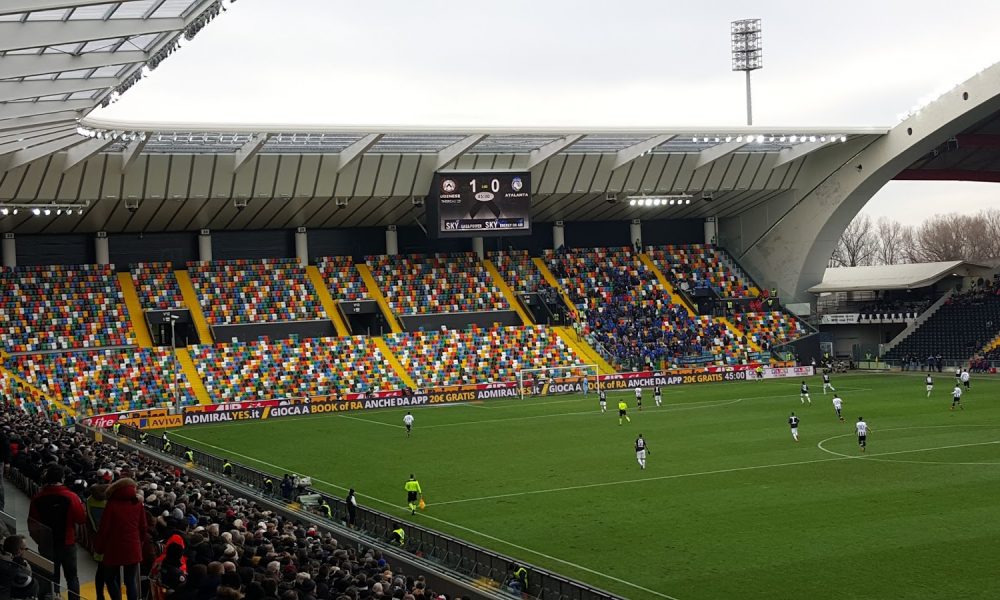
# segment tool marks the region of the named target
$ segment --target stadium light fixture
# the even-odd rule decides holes
[[[54,203],[43,204],[29,203],[12,203],[0,202],[0,215],[4,216],[13,215],[18,215],[21,208],[28,211],[35,216],[39,216],[43,215],[50,216],[54,210],[57,216],[62,214],[71,215],[75,209],[81,216],[83,213],[83,209],[89,206],[89,201],[82,204]]]
[[[654,206],[652,207],[683,205],[691,203],[692,196],[689,194],[670,194],[666,195],[634,195],[625,197],[630,206]]]
[[[762,36],[761,19],[744,19],[731,22],[731,37],[732,71],[745,71],[746,90],[747,125],[752,126],[751,75],[751,71],[761,69],[763,65],[762,58]]]

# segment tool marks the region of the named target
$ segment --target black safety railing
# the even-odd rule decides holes
[[[394,525],[403,523],[406,534],[406,544],[402,549],[456,572],[480,581],[486,586],[502,589],[510,572],[509,565],[516,562],[529,570],[529,587],[525,596],[542,600],[617,600],[621,597],[600,589],[475,545],[468,542],[364,506],[358,506],[352,523],[345,498],[333,496],[310,487],[305,487],[303,491],[295,490],[294,495],[320,495],[330,507],[331,520],[342,526],[347,526],[365,535],[384,540],[389,539]],[[186,453],[190,451],[195,467],[222,475],[225,459],[172,441],[168,444],[161,435],[146,434],[133,427],[122,425],[118,430],[118,435],[143,444],[152,450],[165,453],[183,461],[189,458]],[[281,475],[266,473],[230,460],[232,468],[230,478],[274,500],[292,501],[282,496],[280,486],[282,479]],[[267,495],[265,490],[268,479],[273,483],[273,492]]]

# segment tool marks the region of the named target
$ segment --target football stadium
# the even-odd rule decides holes
[[[888,226],[863,232],[862,209],[890,182],[1000,182],[1000,63],[988,66],[885,126],[751,125],[751,72],[762,68],[762,20],[723,22],[734,70],[746,78],[747,125],[613,126],[296,125],[120,119],[103,112],[250,2],[230,0],[6,0],[0,3],[0,282],[0,456],[0,588],[7,597],[182,600],[538,599],[551,600],[774,598],[996,598],[1000,537],[1000,210],[940,218],[900,233]]]

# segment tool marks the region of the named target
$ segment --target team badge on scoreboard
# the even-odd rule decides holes
[[[444,179],[442,182],[442,191],[446,193],[453,193],[457,188],[455,181],[451,179]]]
[[[523,180],[519,177],[514,177],[511,182],[511,184],[513,191],[518,192],[523,188]]]

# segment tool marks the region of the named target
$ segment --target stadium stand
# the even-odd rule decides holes
[[[135,341],[113,265],[56,265],[3,268],[0,272],[0,289],[4,295],[0,303],[0,341],[8,352],[31,352],[107,346],[133,345]]]
[[[742,298],[755,296],[752,292],[753,285],[732,267],[724,252],[712,245],[697,244],[670,245],[651,247],[647,253],[653,262],[667,277],[675,287],[686,291],[701,287],[711,287],[722,298]]]
[[[940,354],[946,360],[965,361],[982,350],[986,344],[1000,333],[1000,287],[989,286],[988,288],[974,289],[951,297],[919,327],[889,351],[885,357],[890,360],[901,360],[908,356],[921,357]]]
[[[293,397],[309,397],[378,390],[399,389],[402,382],[371,338],[357,336],[333,338],[291,339],[195,346],[190,347],[193,359],[211,399],[215,402],[241,401]]]
[[[628,247],[548,251],[545,256],[546,262],[572,300],[581,310],[585,321],[584,332],[618,368],[659,367],[664,365],[699,364],[734,364],[746,359],[746,349],[741,339],[724,325],[714,322],[709,316],[691,317],[685,308],[670,302],[668,293],[659,286],[655,276]]]
[[[99,504],[110,485],[133,485],[149,522],[150,547],[155,551],[143,557],[142,571],[145,575],[156,564],[150,583],[143,576],[142,597],[161,598],[285,598],[439,598],[422,575],[395,569],[381,552],[345,539],[342,543],[330,533],[294,517],[275,512],[255,498],[244,498],[220,485],[128,447],[92,441],[81,432],[52,426],[44,416],[7,411],[0,415],[5,440],[17,449],[10,460],[10,482],[30,496],[39,490],[46,470],[59,463],[67,490],[78,495],[86,507]],[[94,553],[98,533],[81,528],[76,541],[87,553]],[[183,539],[173,565],[171,561],[170,540]]]
[[[321,307],[306,276],[305,271],[296,258],[284,259],[242,260],[199,262],[189,262],[187,266],[202,309],[209,324],[214,325],[321,319]]]
[[[180,309],[184,307],[184,303],[181,291],[173,270],[173,264],[169,262],[130,263],[130,272],[141,306],[145,310],[163,310]]]
[[[533,293],[549,287],[534,263],[527,250],[510,250],[508,251],[490,251],[487,255],[497,268],[507,285],[516,293]]]
[[[549,328],[542,326],[513,326],[485,328],[474,327],[464,331],[455,330],[403,333],[386,336],[386,342],[419,387],[426,387],[501,381],[517,381],[520,369],[582,364],[582,360]]]
[[[353,258],[349,256],[336,256],[332,257],[321,257],[316,259],[316,264],[331,295],[332,299],[350,301],[367,299],[367,292],[360,274],[354,266]]]
[[[733,318],[733,324],[763,349],[768,350],[776,346],[788,343],[808,333],[799,320],[792,316],[780,311],[771,311],[769,312],[748,312],[736,314]]]
[[[510,310],[508,303],[492,281],[490,275],[476,255],[471,253],[422,255],[369,256],[366,260],[380,289],[394,312],[401,315],[458,312],[469,312],[499,310]]]
[[[83,416],[133,409],[170,405],[174,404],[173,385],[174,360],[169,349],[130,348],[26,355],[17,355],[8,359],[7,366],[41,391]],[[178,376],[182,404],[188,405],[196,403],[184,373],[180,372]]]

